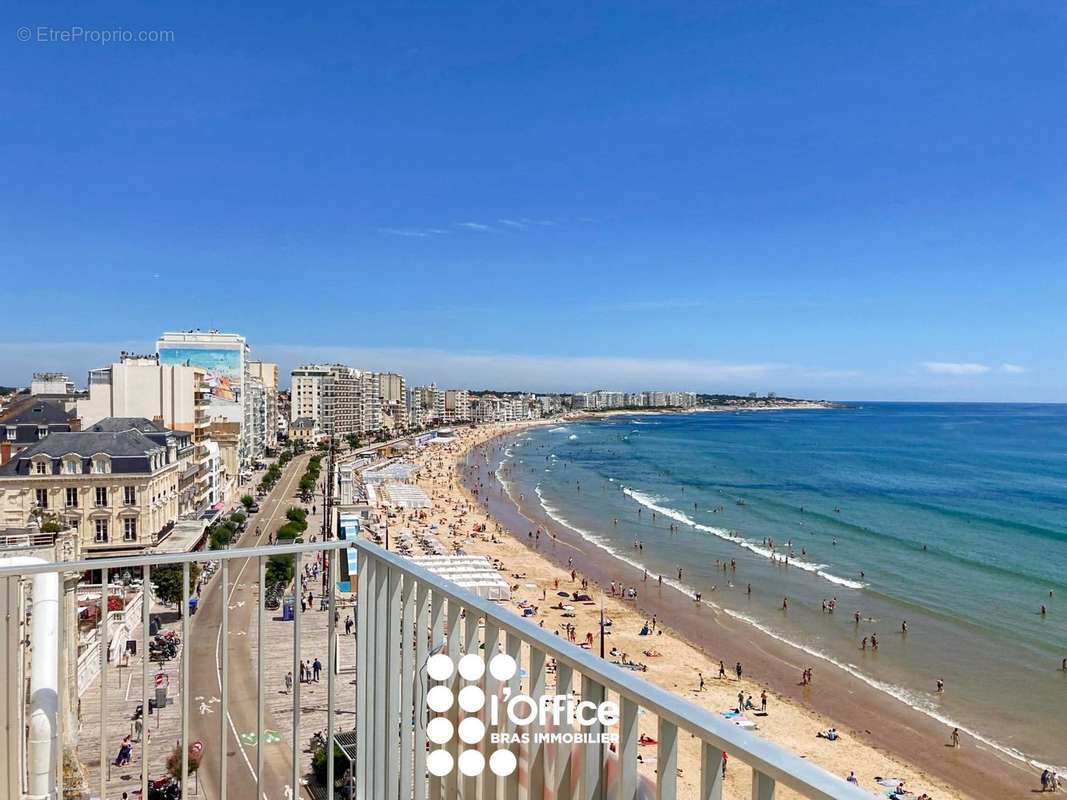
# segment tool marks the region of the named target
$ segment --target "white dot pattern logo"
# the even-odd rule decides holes
[[[486,671],[485,661],[475,653],[462,656],[457,665],[447,654],[439,653],[427,659],[426,672],[433,681],[447,681],[457,672],[461,678],[472,683],[461,688],[456,696],[448,687],[441,685],[431,687],[427,693],[427,704],[432,711],[442,715],[450,710],[456,702],[466,714],[476,714],[484,709],[486,702],[485,692],[473,682],[483,679]],[[477,716],[467,716],[458,723],[458,734],[462,744],[474,746],[486,740],[486,726]],[[426,726],[427,737],[434,745],[443,746],[449,743],[457,731],[449,719],[439,716],[431,718]],[[451,754],[443,748],[429,751],[426,760],[427,772],[436,777],[443,777],[451,773],[457,765]],[[477,749],[463,749],[458,758],[458,769],[465,776],[472,777],[482,774],[486,767],[486,757]],[[509,749],[496,749],[489,755],[488,766],[493,774],[503,777],[513,774],[517,766],[517,759]],[[506,682],[517,674],[516,660],[507,654],[498,654],[490,660],[488,671],[496,681]]]

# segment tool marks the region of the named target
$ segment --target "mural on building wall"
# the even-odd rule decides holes
[[[208,403],[209,420],[243,423],[242,399],[243,383],[242,351],[236,348],[202,348],[186,347],[162,347],[159,351],[160,363],[164,364],[193,366],[203,369],[209,394]]]

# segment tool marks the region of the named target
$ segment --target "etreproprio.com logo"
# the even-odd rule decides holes
[[[446,714],[457,704],[465,715],[456,726],[446,716],[433,716],[426,725],[426,737],[438,747],[427,754],[426,767],[431,776],[444,777],[457,768],[452,755],[445,747],[457,732],[461,743],[470,747],[459,752],[458,768],[463,775],[471,777],[482,774],[486,766],[485,755],[476,747],[486,741],[486,722],[496,730],[504,719],[511,723],[509,731],[493,730],[488,742],[497,747],[489,754],[488,767],[493,774],[503,777],[511,775],[517,768],[517,757],[507,746],[518,743],[598,744],[616,742],[618,734],[581,732],[580,728],[599,724],[604,729],[617,724],[619,717],[618,704],[609,700],[599,703],[577,700],[569,694],[541,696],[540,700],[525,694],[514,692],[505,684],[518,673],[515,658],[503,653],[493,656],[488,665],[489,674],[502,685],[501,693],[488,696],[477,683],[485,674],[486,664],[480,656],[473,654],[462,655],[457,666],[447,654],[437,653],[426,661],[426,672],[433,681],[449,681],[456,671],[466,683],[456,694],[447,686],[441,684],[429,688],[426,697],[427,706],[438,715]],[[535,724],[537,728],[533,734],[524,729]]]

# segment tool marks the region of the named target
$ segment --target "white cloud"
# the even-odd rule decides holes
[[[429,235],[427,231],[407,229],[383,228],[378,230],[379,232],[386,235],[417,238],[422,238]]]
[[[1001,371],[1010,374],[1020,374],[1028,371],[1026,367],[1019,365],[1008,363],[1001,364]]]
[[[981,363],[965,362],[932,362],[928,361],[923,363],[924,369],[928,372],[934,374],[959,376],[983,374],[991,371],[991,367]]]
[[[499,218],[497,222],[508,227],[519,228],[521,229],[527,226],[523,223],[514,219]]]
[[[458,227],[478,231],[487,231],[491,230],[490,226],[476,222],[469,221],[467,222],[454,223]]]

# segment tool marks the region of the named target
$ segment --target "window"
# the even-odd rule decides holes
[[[39,475],[44,475],[48,474],[48,461],[35,461],[34,464],[34,474]]]
[[[97,507],[106,507],[108,504],[108,491],[106,487],[95,487],[95,503]]]
[[[92,472],[95,474],[106,474],[111,472],[110,465],[110,459],[106,456],[98,456],[93,458],[92,463]]]
[[[129,542],[133,542],[137,540],[137,520],[134,518],[127,518],[123,520],[124,526],[124,541]]]
[[[124,504],[129,505],[135,505],[137,501],[136,498],[137,490],[135,486],[124,486]]]
[[[78,508],[78,489],[73,487],[68,487],[66,490],[66,506],[70,508]]]
[[[108,519],[98,519],[94,521],[94,525],[95,543],[108,543]]]
[[[79,474],[81,471],[81,460],[76,458],[72,457],[64,460],[62,470],[63,474]]]
[[[37,431],[38,435],[38,439],[42,439],[47,437],[49,433],[49,428],[46,426],[39,426]]]
[[[35,499],[37,507],[43,509],[48,509],[48,493],[46,489],[35,489]]]
[[[8,427],[6,430],[6,438],[11,441],[13,441],[16,439],[17,429],[16,427]]]

